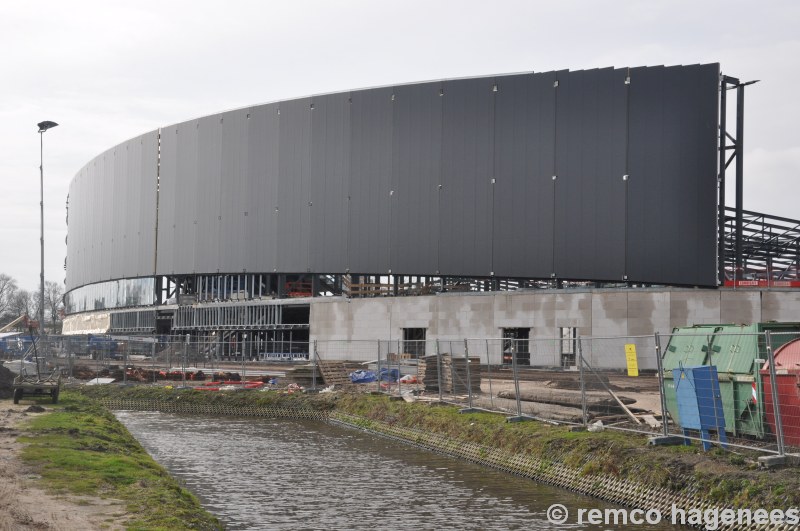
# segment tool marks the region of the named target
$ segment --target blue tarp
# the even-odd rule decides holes
[[[364,370],[358,370],[353,372],[349,375],[352,383],[365,383],[374,382],[376,379],[376,375],[374,371]]]
[[[396,382],[399,378],[399,369],[394,369],[380,368],[380,375],[379,380],[389,382]]]

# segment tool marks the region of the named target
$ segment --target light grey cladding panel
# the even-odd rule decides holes
[[[138,184],[140,191],[139,215],[140,223],[137,236],[140,243],[140,248],[144,250],[137,258],[137,276],[146,276],[154,274],[155,260],[155,243],[157,187],[158,155],[158,131],[154,131],[140,137],[141,152],[140,157],[141,178]]]
[[[625,151],[625,72],[602,69],[566,73],[558,75],[557,99],[555,209],[555,272],[558,277],[578,279],[623,280],[625,249],[624,243]]]
[[[628,193],[628,271],[630,279],[649,282],[706,285],[715,284],[714,213],[716,209],[716,165],[717,65],[705,65],[697,67],[665,67],[636,68],[631,70],[630,103],[630,179]]]
[[[220,116],[221,142],[221,166],[219,199],[220,203],[220,235],[218,240],[219,258],[219,270],[227,272],[240,272],[244,270],[252,271],[246,262],[247,248],[254,244],[246,237],[246,227],[249,222],[250,213],[248,209],[248,151],[249,145],[247,139],[249,109],[227,112]]]
[[[549,278],[552,268],[553,184],[555,105],[554,73],[541,73],[510,76],[497,78],[497,87],[495,113],[495,155],[494,159],[496,183],[494,187],[493,260],[496,276]]]
[[[309,202],[309,185],[311,142],[311,98],[280,102],[280,139],[279,143],[280,155],[279,159],[280,175],[278,186],[278,243],[277,268],[279,272],[307,272],[310,233]]]
[[[194,226],[194,261],[193,268],[185,271],[194,273],[223,271],[221,267],[221,232],[222,218],[221,198],[223,185],[222,176],[222,115],[214,115],[197,120],[196,125],[196,144],[197,164],[196,173],[181,175],[189,181],[187,190],[192,190],[196,199],[196,209],[193,219],[197,222]]]
[[[247,241],[252,243],[246,247],[248,271],[271,272],[277,268],[277,220],[279,167],[279,125],[278,104],[269,104],[255,107],[251,110],[248,122],[248,202]]]
[[[195,120],[178,125],[173,131],[176,135],[177,146],[175,184],[175,202],[174,235],[172,250],[174,258],[174,268],[176,273],[196,273],[195,265],[199,242],[197,238],[199,224],[206,226],[210,223],[209,219],[212,215],[216,221],[216,208],[210,211],[206,210],[204,199],[209,194],[216,198],[216,191],[209,191],[206,183],[200,179],[198,159],[198,130],[201,120]]]
[[[410,85],[394,87],[393,120],[392,176],[390,195],[391,232],[390,247],[390,267],[394,273],[428,275],[437,270],[439,215],[438,197],[441,171],[442,139],[442,98],[440,94],[441,82]]]
[[[178,144],[177,125],[161,129],[160,150],[158,209],[157,257],[156,264],[156,275],[167,275],[175,272],[175,242],[177,195]]]
[[[443,82],[443,127],[442,180],[443,188],[440,195],[440,218],[439,269],[442,275],[487,276],[491,273],[491,228],[492,218],[491,183],[493,167],[493,108],[494,102],[493,79],[485,78]]]
[[[392,116],[391,87],[352,92],[351,97],[351,170],[350,195],[349,268],[351,272],[384,273],[389,270],[389,203],[392,138]]]
[[[310,201],[314,204],[310,207],[311,225],[309,267],[313,272],[326,273],[343,272],[347,267],[347,243],[349,211],[348,206],[351,131],[350,120],[350,93],[313,97],[312,129]]]
[[[217,190],[209,190],[205,181],[201,180],[199,173],[198,148],[198,130],[201,120],[195,120],[178,125],[173,131],[176,135],[177,146],[175,184],[175,209],[173,246],[171,250],[174,256],[174,268],[176,273],[196,273],[195,265],[202,241],[197,241],[198,227],[202,222],[204,229],[210,224],[210,216],[216,221],[216,208],[209,211],[206,207],[208,194],[215,198]]]
[[[116,176],[114,172],[114,166],[115,148],[106,152],[99,162],[98,173],[94,183],[98,193],[97,209],[101,212],[98,226],[96,227],[97,241],[100,245],[99,258],[99,265],[102,271],[101,280],[108,280],[112,278],[112,272],[115,265],[115,251],[112,239],[112,227],[114,216],[114,210],[117,205],[114,204],[114,191],[116,183]]]

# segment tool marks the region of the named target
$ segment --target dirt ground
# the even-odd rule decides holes
[[[118,522],[125,520],[126,510],[119,502],[107,499],[51,495],[36,486],[37,474],[22,462],[19,456],[22,446],[16,439],[25,432],[20,429],[21,423],[30,416],[43,413],[25,412],[33,404],[26,401],[16,406],[10,400],[0,400],[0,531],[45,530],[72,531],[125,529]]]

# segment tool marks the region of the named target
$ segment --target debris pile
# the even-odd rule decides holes
[[[13,394],[12,386],[15,375],[9,370],[5,366],[0,365],[0,399],[11,398]]]

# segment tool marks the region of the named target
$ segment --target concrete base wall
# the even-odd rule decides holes
[[[560,337],[561,328],[575,328],[581,337],[608,338],[592,340],[584,349],[584,356],[596,367],[625,367],[624,343],[637,344],[641,369],[655,368],[654,356],[650,355],[654,348],[652,336],[655,332],[669,335],[674,327],[718,323],[747,324],[774,320],[788,322],[800,321],[800,290],[725,289],[711,290],[668,288],[638,289],[553,290],[464,294],[442,294],[429,296],[359,299],[321,298],[312,300],[310,318],[311,339],[321,341],[402,340],[403,328],[427,328],[427,339],[460,340],[467,338],[501,338],[504,328],[530,328],[530,340],[542,340],[542,352],[552,352],[560,347],[554,338]],[[499,351],[490,356],[494,363]],[[531,345],[532,358],[534,354],[534,341]],[[613,339],[622,336],[630,340]]]

